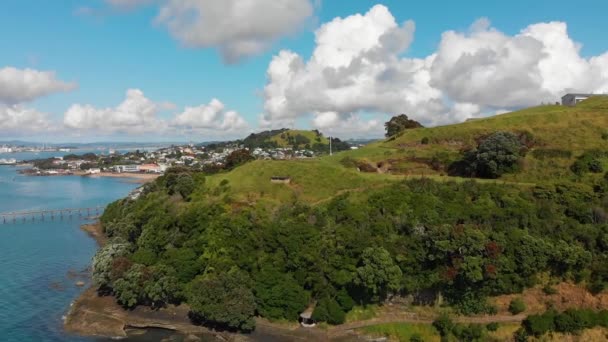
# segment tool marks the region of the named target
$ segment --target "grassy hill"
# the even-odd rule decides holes
[[[535,309],[529,300],[523,309],[525,314],[556,308],[555,302],[584,308],[605,309],[608,286],[608,249],[608,179],[600,163],[608,164],[607,98],[589,100],[575,108],[545,106],[455,125],[413,130],[360,149],[318,158],[302,160],[254,160],[228,171],[210,175],[185,168],[173,168],[145,189],[137,200],[121,200],[109,205],[101,218],[104,233],[114,240],[95,256],[93,279],[104,290],[111,289],[118,302],[126,308],[155,303],[187,303],[193,313],[211,323],[247,331],[253,328],[256,315],[272,320],[293,320],[312,303],[316,303],[313,316],[319,323],[343,324],[356,302],[381,306],[394,295],[415,299],[420,293],[420,312],[436,312],[440,302],[449,304],[448,312],[468,315],[492,314],[475,323],[498,319],[499,303],[505,308],[532,286],[551,298]],[[489,326],[452,325],[447,317],[441,317],[444,335],[467,341],[471,335],[490,336]],[[366,331],[406,339],[415,332],[430,338],[434,329],[429,326],[399,326],[385,325]],[[594,314],[581,310],[542,318],[557,328],[559,322],[585,317],[587,328],[608,320],[604,313]],[[502,178],[474,181],[445,175],[445,168],[452,160],[476,169],[466,174]],[[253,136],[277,145],[295,140],[284,130]],[[552,286],[565,281],[576,281],[583,290],[582,295],[563,295]],[[549,329],[525,323],[526,334],[542,335]],[[424,176],[438,181],[400,181],[406,178]],[[273,183],[272,177],[290,177],[291,183]],[[408,304],[401,312],[407,312],[406,323],[411,323],[412,306]],[[481,173],[491,162],[500,173]],[[489,295],[505,295],[504,300],[492,302]],[[588,163],[578,168],[570,169],[574,161]],[[570,325],[560,331],[574,332],[578,327]],[[504,333],[509,340],[516,326]],[[463,153],[466,149],[479,146],[475,152]],[[503,316],[510,322],[515,316]],[[381,323],[405,323],[377,320]]]
[[[445,169],[448,164],[460,158],[464,149],[476,146],[477,140],[497,131],[506,131],[529,134],[534,141],[530,152],[526,155],[520,172],[505,175],[498,180],[480,180],[488,182],[508,182],[526,186],[558,181],[582,181],[570,171],[570,167],[576,158],[585,151],[595,149],[608,149],[608,98],[591,98],[574,108],[559,106],[542,106],[453,125],[409,130],[399,136],[368,145],[358,150],[346,151],[311,160],[257,161],[242,166],[230,172],[208,177],[207,185],[218,186],[224,179],[229,181],[228,193],[234,200],[249,202],[261,200],[275,202],[292,201],[296,199],[309,203],[317,203],[349,190],[363,192],[367,189],[383,186],[405,178],[426,177],[444,181],[464,181],[461,177],[448,177]],[[289,146],[290,137],[301,135],[313,140],[317,136],[315,131],[285,130],[267,138],[281,146]],[[534,150],[554,149],[572,152],[570,157],[536,158]],[[271,184],[270,178],[274,176],[288,176],[293,179],[290,185]],[[370,172],[359,172],[356,167],[362,164],[370,165]],[[420,143],[425,136],[429,141],[428,145]],[[588,175],[587,178],[600,177],[603,175]],[[608,159],[603,161],[608,170]],[[327,143],[327,137],[320,140]]]
[[[333,157],[336,161],[347,156],[359,160],[367,162],[376,166],[381,165],[391,173],[411,175],[419,174],[432,175],[446,174],[445,166],[461,157],[461,151],[475,147],[479,139],[498,131],[507,131],[530,136],[532,140],[531,149],[523,162],[523,170],[516,174],[502,176],[506,180],[524,182],[539,182],[558,179],[566,179],[572,176],[569,167],[577,157],[586,151],[608,148],[608,97],[595,97],[581,103],[576,107],[552,106],[540,106],[514,112],[452,125],[409,130],[398,136],[365,147],[356,151],[349,151]],[[533,150],[559,150],[571,153],[570,158],[536,158]],[[428,141],[427,145],[422,143],[423,139]]]

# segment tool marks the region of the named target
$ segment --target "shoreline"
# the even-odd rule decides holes
[[[188,314],[190,310],[186,305],[175,306],[171,305],[158,310],[153,310],[147,307],[139,307],[130,311],[125,310],[118,304],[113,296],[99,296],[94,286],[92,284],[73,301],[63,323],[64,330],[69,333],[81,336],[92,336],[112,338],[123,338],[128,337],[127,331],[134,328],[141,329],[151,329],[155,328],[171,330],[184,335],[209,335],[220,336],[226,340],[229,336],[224,333],[215,332],[201,326],[197,326],[191,323]],[[103,232],[102,224],[98,221],[91,224],[84,224],[79,227],[97,242],[98,247],[103,247],[109,241]]]
[[[144,173],[121,173],[103,172],[95,174],[89,174],[83,171],[75,171],[68,174],[39,174],[28,172],[20,172],[22,175],[34,177],[54,177],[71,176],[75,176],[95,178],[124,178],[127,182],[140,184],[144,184],[152,182],[161,176],[160,174]]]

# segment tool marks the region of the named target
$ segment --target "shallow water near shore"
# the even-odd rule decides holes
[[[87,286],[91,282],[88,270],[92,258],[97,248],[96,242],[80,229],[80,225],[87,222],[75,215],[70,220],[67,216],[62,220],[56,217],[53,221],[47,216],[43,222],[38,216],[33,222],[32,217],[18,218],[14,224],[11,218],[6,223],[0,218],[0,340],[9,342],[48,341],[94,341],[98,340],[64,334],[62,318],[66,313],[71,303],[84,289],[75,285],[77,281],[84,281]],[[46,209],[77,208],[103,206],[126,195],[138,185],[120,179],[76,177],[27,177],[18,174],[16,167],[0,166],[0,213]]]

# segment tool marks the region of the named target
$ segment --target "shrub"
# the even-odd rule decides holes
[[[425,145],[429,144],[429,138],[427,137],[423,137],[421,140],[421,144]]]
[[[433,325],[438,331],[441,336],[448,336],[454,327],[454,324],[452,320],[448,314],[443,313],[432,323]]]
[[[604,140],[608,140],[608,132],[603,132],[601,136],[602,139]]]
[[[482,325],[476,324],[463,325],[457,324],[452,330],[452,332],[456,338],[460,341],[481,341],[483,337],[483,329]]]
[[[528,334],[524,328],[519,328],[514,334],[514,341],[517,342],[527,342],[528,340]]]
[[[499,324],[495,322],[493,322],[486,325],[486,329],[489,331],[494,331],[498,330],[499,326]]]
[[[553,287],[549,285],[547,285],[543,287],[543,292],[547,295],[552,295],[557,294],[557,290]]]
[[[525,154],[526,148],[515,134],[508,132],[496,132],[480,142],[477,148],[464,152],[463,159],[454,163],[450,167],[450,172],[452,175],[469,176],[473,176],[485,178],[497,178],[506,173],[514,172],[518,169],[519,161]]]
[[[345,313],[337,302],[333,299],[329,298],[326,298],[319,301],[313,313],[312,317],[315,321],[324,322],[334,325],[342,324],[345,320]]]
[[[539,315],[530,315],[522,322],[528,334],[536,336],[541,336],[547,332],[555,330],[555,319],[556,313],[551,310]]]
[[[583,155],[579,156],[575,162],[571,166],[571,171],[578,175],[582,175],[587,172],[598,173],[604,172],[601,159],[608,157],[608,153],[603,151],[595,150],[590,151],[586,151]]]
[[[514,315],[516,315],[525,311],[526,310],[526,306],[522,299],[520,298],[516,298],[511,301],[509,307],[509,312],[510,312]]]
[[[417,333],[413,333],[415,334],[412,334],[409,340],[411,342],[424,342],[424,341],[421,335]]]

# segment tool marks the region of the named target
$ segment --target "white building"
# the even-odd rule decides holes
[[[580,102],[585,100],[593,96],[605,96],[607,95],[595,94],[586,94],[574,93],[570,93],[565,95],[562,97],[562,105],[567,106],[575,106]]]
[[[114,167],[114,170],[119,173],[136,173],[140,171],[139,165],[119,165]]]

